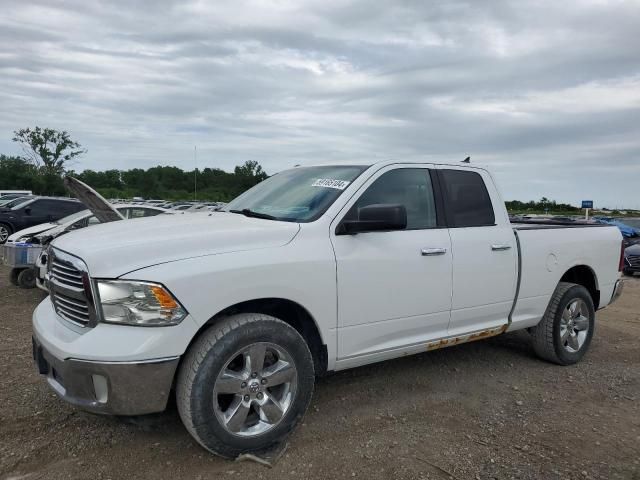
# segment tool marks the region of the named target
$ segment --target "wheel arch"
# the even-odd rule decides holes
[[[313,358],[316,375],[322,375],[327,372],[328,362],[328,350],[315,320],[306,308],[296,302],[283,298],[269,297],[243,301],[227,307],[210,318],[198,331],[187,347],[187,351],[196,340],[211,326],[232,315],[243,313],[259,313],[269,315],[285,322],[295,329],[303,338],[308,346]]]
[[[0,225],[5,225],[9,228],[10,232],[10,235],[16,232],[16,228],[14,224],[6,220],[0,220]]]
[[[599,308],[600,300],[600,291],[597,276],[593,269],[586,265],[575,265],[565,272],[563,276],[561,277],[560,282],[566,282],[578,284],[586,288],[590,294],[593,301],[594,306],[596,310]]]

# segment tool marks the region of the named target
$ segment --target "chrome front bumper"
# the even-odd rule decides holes
[[[179,357],[153,360],[142,362],[98,362],[73,359],[61,360],[50,354],[33,336],[33,358],[40,374],[45,375],[50,386],[62,399],[80,408],[96,413],[118,415],[139,415],[163,411],[166,407],[175,372],[179,361]]]

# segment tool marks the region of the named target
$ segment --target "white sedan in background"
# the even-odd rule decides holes
[[[54,222],[49,222],[41,224],[18,231],[9,237],[5,245],[10,248],[15,244],[24,243],[44,246],[33,267],[25,268],[12,268],[10,275],[11,283],[26,288],[40,287],[46,290],[46,286],[44,282],[44,276],[46,268],[46,245],[54,238],[74,230],[101,223],[94,213],[87,209],[73,214]],[[149,205],[119,204],[114,207],[126,220],[154,216],[161,214],[173,214],[174,212],[161,208]]]
[[[54,222],[49,222],[33,226],[19,231],[8,237],[7,243],[32,242],[38,237],[46,233],[59,233],[77,229],[101,223],[90,210],[82,210]],[[170,214],[175,213],[165,209],[149,205],[119,204],[114,208],[122,214],[125,219],[132,219],[153,216],[166,213]]]

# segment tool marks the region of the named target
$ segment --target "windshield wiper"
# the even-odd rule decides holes
[[[245,208],[246,209],[237,210],[233,209],[228,211],[232,213],[237,213],[245,215],[247,217],[258,218],[271,220],[275,220],[278,218],[276,217],[271,215],[258,212]]]

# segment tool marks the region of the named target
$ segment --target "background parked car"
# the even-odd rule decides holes
[[[17,192],[15,193],[8,193],[0,195],[0,205],[2,205],[6,203],[17,198],[24,197],[28,197],[33,195],[31,193],[23,192]]]
[[[0,244],[5,243],[8,237],[14,232],[36,225],[57,220],[76,212],[83,210],[85,207],[82,203],[74,199],[68,198],[46,197],[27,197],[26,200],[18,199],[8,203],[0,208]]]
[[[30,227],[19,231],[9,236],[7,240],[7,244],[18,242],[40,243],[37,238],[43,234],[56,233],[69,231],[100,223],[100,222],[90,210],[82,210],[53,222],[48,222]],[[127,219],[132,219],[153,216],[164,213],[172,213],[165,209],[149,205],[142,206],[133,204],[119,204],[114,207]]]
[[[40,271],[46,266],[46,246],[53,239],[68,232],[96,224],[101,223],[92,210],[82,210],[59,220],[55,222],[49,222],[31,227],[17,232],[9,237],[4,247],[5,249],[20,248],[41,248],[41,254],[35,259],[30,262],[13,266],[10,273],[10,280],[12,284],[25,288],[33,288],[37,286],[46,289],[44,283],[44,271]],[[119,204],[114,208],[126,219],[132,219],[153,216],[165,213],[172,213],[167,210],[149,205],[142,206],[131,204]]]
[[[191,212],[196,212],[200,211],[202,212],[206,211],[206,209],[207,205],[203,204],[194,204],[189,208],[184,211]]]
[[[16,200],[21,199],[25,199],[25,200],[33,197],[32,195],[16,194],[10,194],[12,195],[7,195],[0,197],[0,207],[8,204]]]
[[[624,222],[616,218],[610,217],[599,217],[601,218],[594,219],[600,223],[617,226],[623,236],[625,246],[630,246],[640,241],[640,230],[628,224],[626,218]]]
[[[192,206],[192,204],[176,204],[171,207],[171,210],[178,211],[184,211],[190,209]]]
[[[640,274],[640,243],[636,243],[625,248],[624,274],[632,276],[636,274]]]

